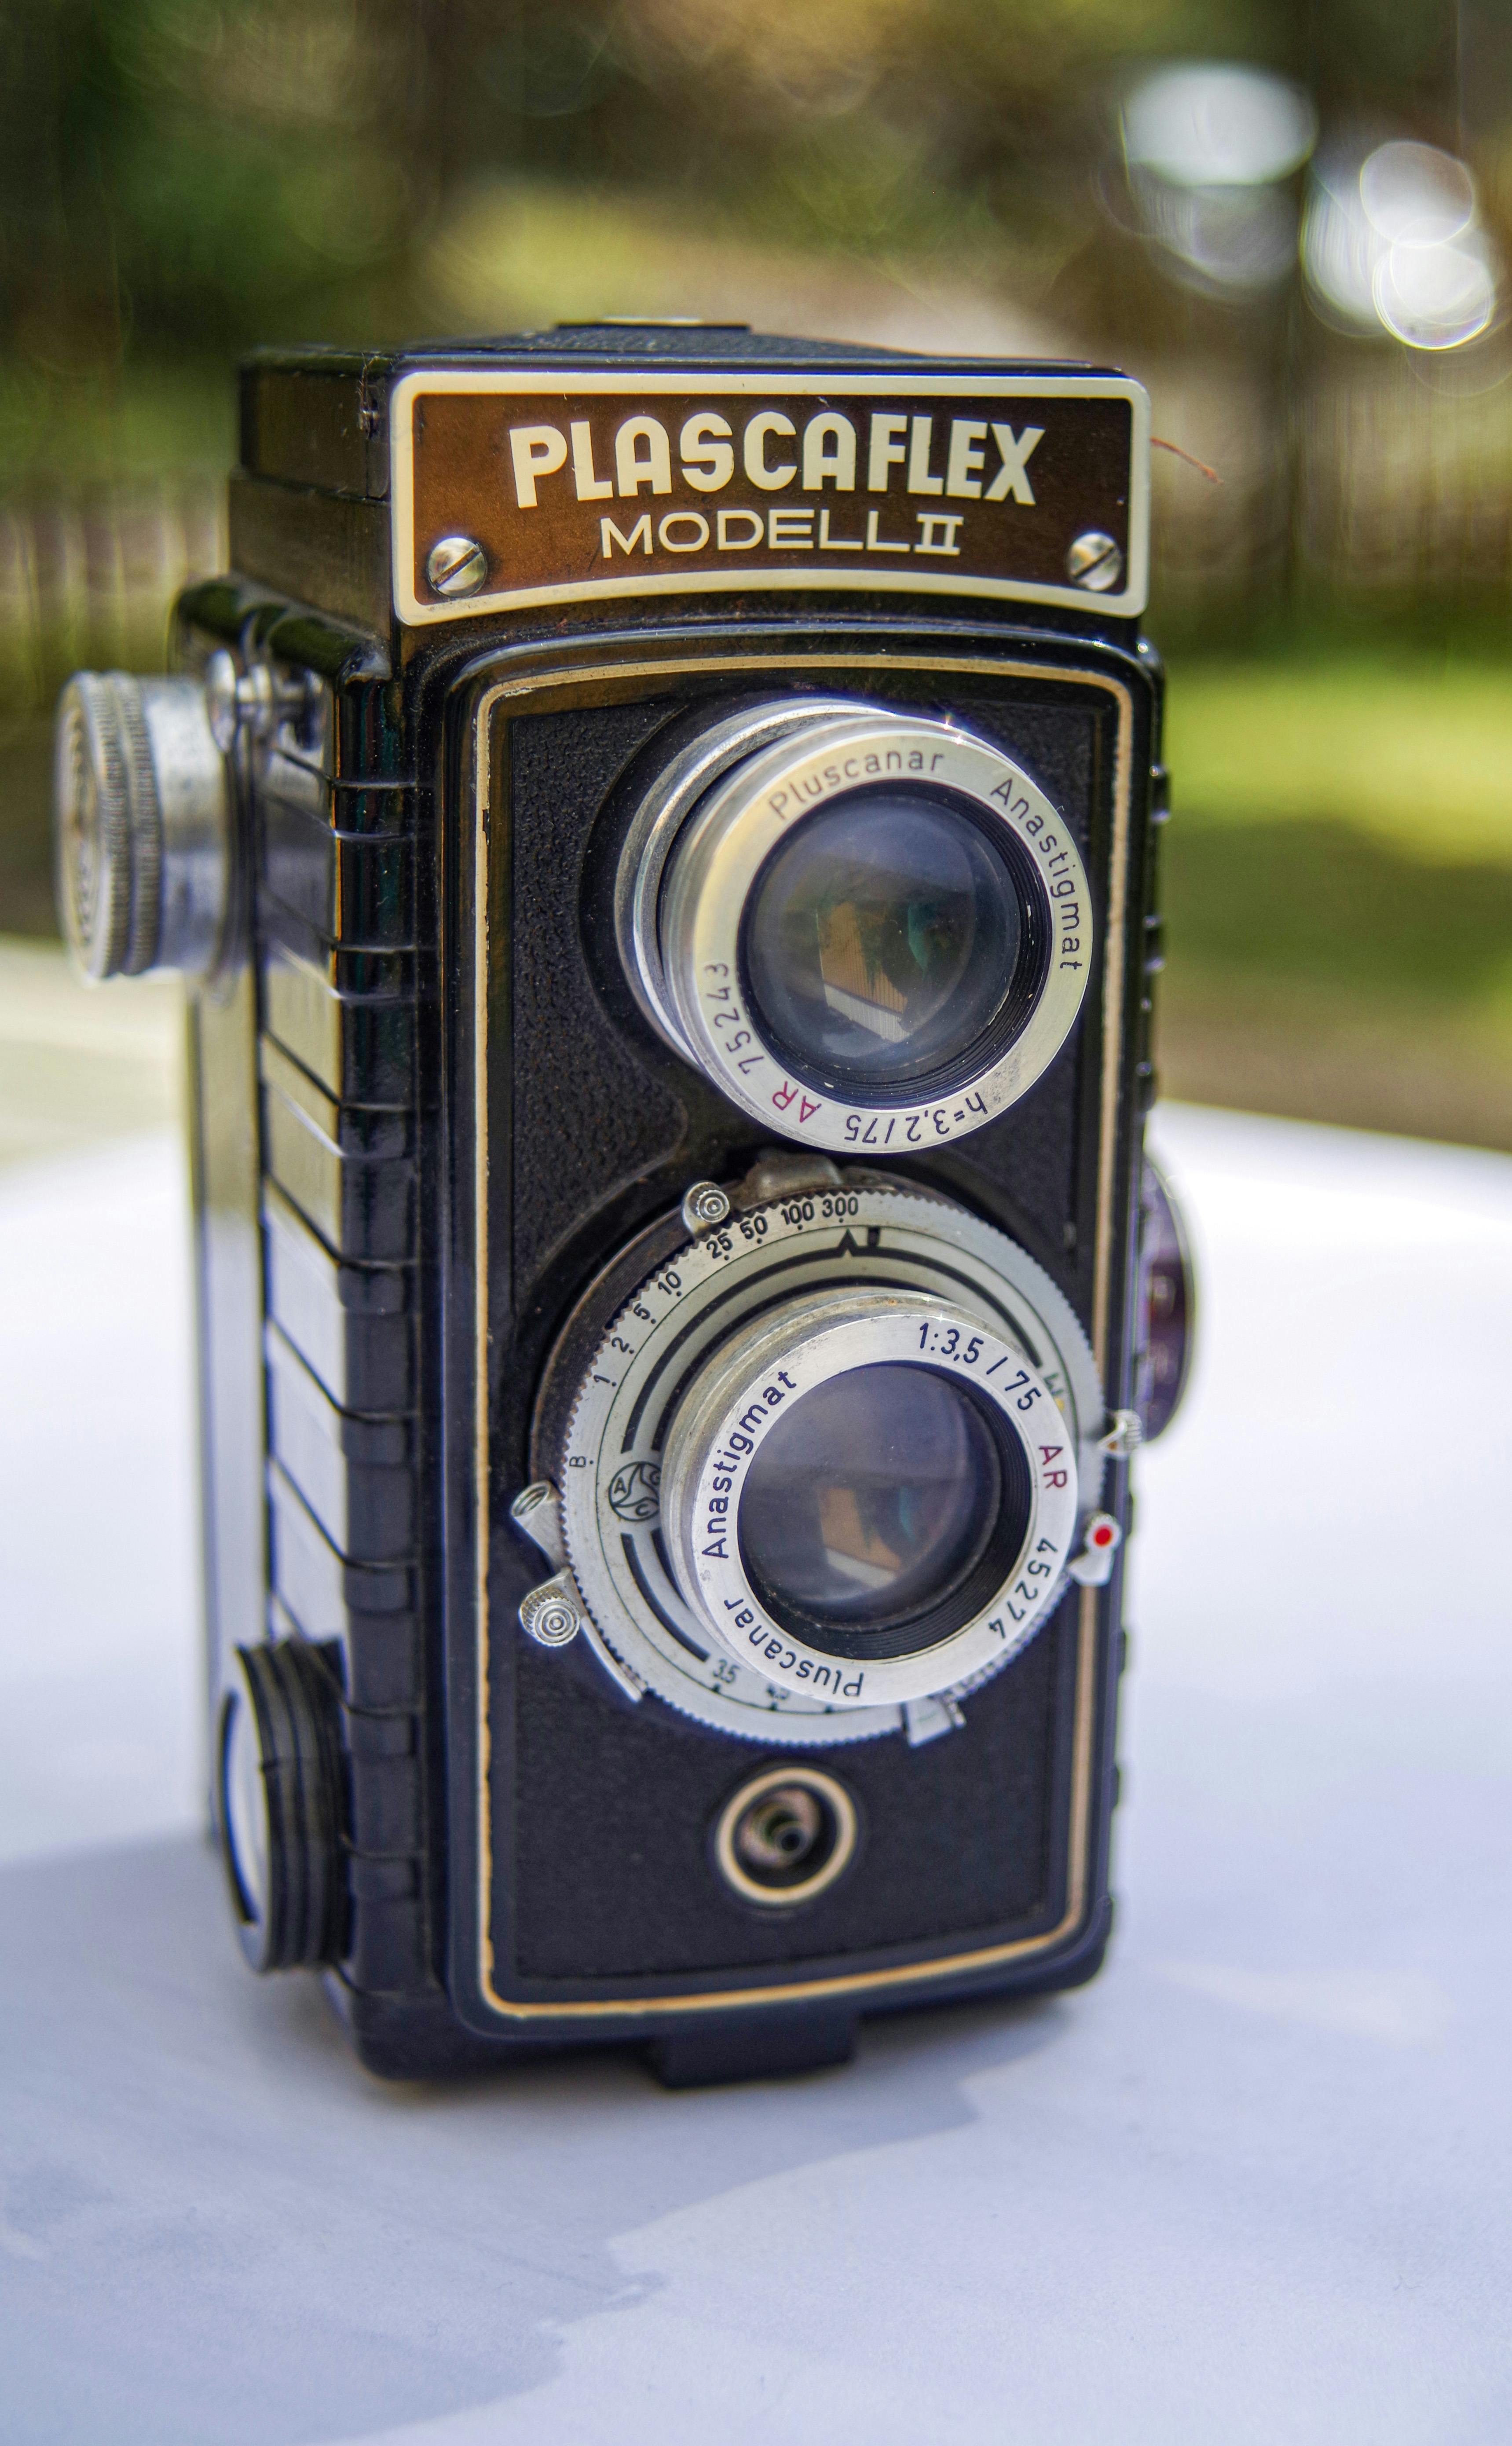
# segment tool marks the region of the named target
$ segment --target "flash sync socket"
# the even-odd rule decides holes
[[[1091,913],[1086,871],[1065,820],[1030,777],[993,743],[955,724],[841,701],[751,707],[699,735],[641,802],[621,856],[616,909],[621,956],[642,1008],[670,1044],[763,1125],[816,1147],[906,1150],[967,1135],[1018,1100],[1053,1060],[1080,1011],[1090,959]]]
[[[766,1908],[791,1908],[809,1901],[835,1884],[855,1856],[859,1832],[857,1808],[845,1787],[831,1776],[803,1766],[784,1765],[743,1783],[726,1805],[714,1829],[714,1860],[727,1884],[746,1901]]]

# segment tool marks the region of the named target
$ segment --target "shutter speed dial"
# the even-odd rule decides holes
[[[1000,1669],[1047,1619],[1101,1490],[1103,1402],[1092,1356],[1070,1307],[1040,1268],[1004,1235],[942,1198],[873,1175],[833,1173],[833,1183],[749,1204],[737,1188],[727,1220],[690,1241],[679,1217],[652,1228],[588,1292],[547,1365],[533,1452],[539,1480],[560,1489],[558,1507],[529,1489],[515,1516],[559,1568],[557,1580],[606,1670],[634,1697],[649,1689],[698,1720],[757,1740],[822,1745],[905,1728],[916,1740],[956,1721],[954,1701]]]

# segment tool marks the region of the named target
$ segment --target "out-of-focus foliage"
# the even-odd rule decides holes
[[[1169,963],[1161,996],[1167,1081],[1179,1093],[1206,1100],[1512,1148],[1512,704],[1503,663],[1478,656],[1333,653],[1326,638],[1272,659],[1177,668],[1166,736],[1179,802],[1165,858],[1164,895]]]
[[[1512,875],[1512,691],[1501,664],[1478,658],[1313,652],[1310,656],[1205,664],[1173,694],[1167,746],[1180,778],[1182,804],[1204,827],[1317,819],[1341,824],[1427,864],[1492,861]],[[1511,927],[1503,940],[1510,978],[1512,974]]]
[[[0,19],[0,350],[62,375],[143,354],[219,354],[258,336],[390,332],[435,320],[426,253],[461,196],[482,181],[536,179],[652,196],[666,213],[777,246],[877,257],[995,257],[999,277],[1040,289],[1098,226],[1091,184],[1112,90],[1135,60],[1190,52],[1263,60],[1302,75],[1351,109],[1392,105],[1442,117],[1446,9],[1439,0],[1338,0],[1324,13],[1289,0],[10,0]]]
[[[220,555],[218,476],[234,453],[232,359],[258,340],[384,341],[626,311],[699,313],[913,348],[1111,356],[1150,382],[1158,433],[1219,470],[1220,484],[1157,454],[1155,630],[1175,653],[1171,740],[1180,810],[1165,859],[1173,956],[1163,996],[1167,1080],[1196,1095],[1512,1142],[1512,983],[1502,949],[1512,907],[1511,753],[1500,672],[1483,654],[1512,609],[1512,322],[1441,361],[1374,331],[1327,329],[1297,273],[1292,240],[1308,174],[1277,174],[1278,274],[1228,295],[1155,226],[1119,145],[1120,103],[1162,62],[1251,63],[1299,87],[1336,159],[1404,138],[1461,156],[1474,174],[1487,259],[1512,266],[1512,0],[0,0],[0,925],[47,927],[46,705],[73,662],[152,662],[174,586]],[[1202,202],[1221,234],[1244,192]],[[1263,642],[1270,660],[1215,664]]]
[[[9,9],[5,25],[5,123],[0,141],[7,342],[18,356],[65,372],[137,350],[215,354],[292,313],[307,327],[342,314],[351,285],[402,260],[414,218],[406,54],[415,45],[407,14],[358,9],[350,0],[277,0],[277,6],[217,7],[214,0],[34,0]]]

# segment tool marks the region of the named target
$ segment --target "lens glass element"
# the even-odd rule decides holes
[[[1023,894],[1007,861],[973,820],[948,803],[899,791],[868,793],[840,801],[803,820],[768,860],[751,892],[744,945],[750,991],[771,1041],[792,1055],[798,1068],[863,1086],[899,1085],[949,1066],[988,1030],[1010,994],[1028,930]]]
[[[747,1574],[778,1620],[854,1634],[881,1633],[939,1609],[972,1573],[993,1535],[1001,1505],[1002,1477],[995,1437],[974,1401],[953,1381],[920,1366],[880,1364],[850,1370],[803,1396],[771,1429],[752,1460],[741,1504],[739,1539]],[[865,1653],[864,1636],[846,1643],[847,1652]]]

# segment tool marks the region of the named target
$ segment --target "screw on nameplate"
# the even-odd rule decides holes
[[[1099,593],[1111,591],[1119,585],[1124,573],[1124,555],[1115,539],[1102,532],[1088,531],[1076,538],[1068,548],[1067,555],[1068,574],[1074,584],[1085,590]]]
[[[427,555],[425,572],[431,588],[446,598],[465,597],[480,592],[488,575],[488,558],[482,548],[474,538],[464,536],[450,536],[438,540]]]
[[[520,1602],[519,1611],[521,1628],[531,1639],[545,1648],[558,1648],[571,1643],[584,1627],[584,1608],[572,1572],[565,1570],[533,1590]]]
[[[1105,1455],[1115,1459],[1128,1458],[1139,1448],[1144,1439],[1143,1421],[1136,1411],[1119,1410],[1113,1413],[1108,1430],[1099,1440],[1097,1449]]]
[[[695,1183],[688,1190],[682,1201],[681,1214],[683,1224],[692,1236],[697,1237],[714,1229],[727,1220],[730,1213],[730,1199],[725,1191],[713,1182],[705,1180]]]
[[[558,1490],[549,1479],[531,1483],[516,1496],[510,1507],[510,1520],[538,1549],[558,1571],[561,1570],[567,1562]]]
[[[1099,1587],[1106,1584],[1111,1574],[1115,1555],[1123,1538],[1123,1532],[1117,1520],[1107,1514],[1098,1513],[1088,1519],[1082,1552],[1068,1565],[1069,1575],[1083,1587]]]

